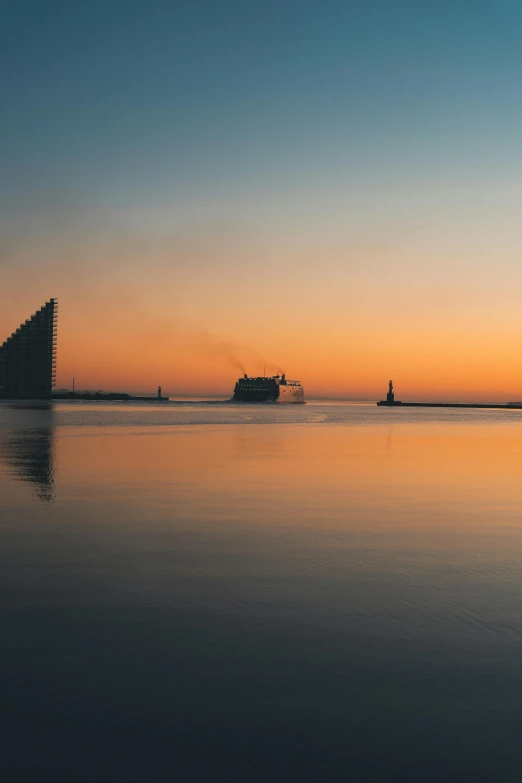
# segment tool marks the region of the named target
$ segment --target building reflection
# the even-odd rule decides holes
[[[5,432],[0,440],[0,459],[6,465],[8,472],[11,476],[32,486],[38,498],[44,502],[49,502],[54,499],[55,485],[55,436],[52,409],[43,407],[38,410],[38,418],[33,422],[34,426],[17,427]],[[34,407],[25,410],[36,411]]]

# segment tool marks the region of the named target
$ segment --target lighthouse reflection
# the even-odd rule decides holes
[[[22,427],[16,427],[4,434],[0,441],[0,459],[6,466],[11,476],[32,486],[37,497],[44,502],[51,502],[54,498],[55,486],[55,435],[53,423],[53,410],[49,407],[39,407],[36,421],[30,414]],[[24,412],[29,413],[35,411],[34,407],[23,409],[18,405],[17,410],[22,418]]]

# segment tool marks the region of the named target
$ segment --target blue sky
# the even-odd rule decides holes
[[[79,190],[86,197],[144,202],[149,196],[222,189],[288,186],[288,177],[297,185],[343,184],[351,178],[440,178],[442,169],[448,176],[505,169],[520,163],[518,139],[521,130],[522,106],[520,95],[522,5],[514,2],[273,2],[57,2],[31,2],[3,3],[1,90],[5,113],[1,159],[4,191]]]

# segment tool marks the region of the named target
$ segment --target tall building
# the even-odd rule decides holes
[[[0,347],[0,398],[9,399],[50,399],[56,376],[56,356],[57,300],[52,298],[13,333]]]

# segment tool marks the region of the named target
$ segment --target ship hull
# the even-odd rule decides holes
[[[274,399],[273,395],[269,394],[247,392],[245,393],[235,393],[233,397],[232,396],[232,401],[239,402],[255,403],[276,402],[276,399]]]

